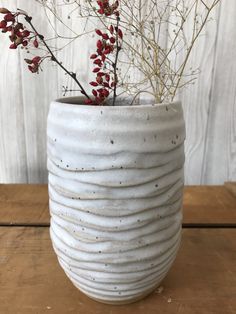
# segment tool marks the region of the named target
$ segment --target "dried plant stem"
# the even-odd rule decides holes
[[[133,94],[135,100],[140,95],[140,91],[145,91],[154,97],[156,102],[160,103],[174,100],[178,90],[191,83],[196,79],[196,71],[188,67],[189,60],[196,43],[210,18],[210,14],[213,10],[220,0],[130,0],[119,0],[119,6],[120,14],[119,27],[122,28],[124,35],[121,53],[117,45],[115,61],[110,63],[113,67],[113,74],[115,78],[119,78],[119,82],[114,90],[113,97],[113,105],[115,105],[117,95],[128,93],[127,95]],[[46,9],[50,10],[56,19],[65,26],[67,30],[71,30],[71,36],[57,36],[60,38],[71,40],[78,39],[84,34],[78,34],[67,21],[68,13],[63,17],[63,10],[60,9],[64,6],[68,9],[70,18],[81,18],[85,22],[86,34],[90,34],[90,27],[94,28],[95,21],[100,22],[103,28],[107,31],[107,24],[116,24],[116,17],[112,16],[104,18],[96,10],[97,1],[89,0],[58,1],[50,0],[36,0]],[[115,0],[110,0],[114,4]],[[122,89],[118,92],[117,93],[117,89]]]
[[[201,33],[204,27],[208,20],[209,16],[209,15],[214,7],[218,4],[220,0],[215,0],[212,5],[211,7],[207,7],[207,13],[203,22],[201,26],[195,36],[195,26],[194,28],[192,40],[191,45],[188,49],[186,57],[183,64],[182,63],[181,68],[179,73],[179,77],[176,84],[175,88],[173,92],[172,99],[173,100],[179,87],[184,71],[188,61],[192,50],[197,39]],[[196,0],[196,4],[197,6],[197,2]]]
[[[115,104],[117,96],[117,85],[118,81],[117,72],[117,66],[119,53],[120,49],[121,49],[119,45],[119,41],[118,30],[120,22],[120,18],[121,17],[117,16],[117,21],[116,25],[117,29],[116,34],[116,51],[115,60],[113,64],[114,74],[114,82],[115,82],[113,94],[113,101],[112,105],[115,106]]]
[[[42,35],[38,33],[38,32],[32,23],[32,18],[27,15],[25,15],[25,19],[27,22],[31,27],[35,33],[39,38],[42,42],[51,56],[51,60],[58,64],[58,66],[68,74],[76,83],[80,88],[83,95],[84,95],[88,98],[86,99],[90,99],[89,95],[88,95],[83,87],[76,77],[76,73],[72,72],[71,72],[64,67],[63,65],[56,57]]]

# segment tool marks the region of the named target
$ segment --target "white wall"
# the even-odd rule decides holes
[[[198,43],[191,60],[193,67],[201,67],[201,72],[195,85],[190,86],[181,93],[181,97],[184,107],[187,131],[186,148],[186,184],[221,184],[225,181],[236,180],[236,44],[236,1],[223,1],[213,14],[214,21],[208,24],[205,34]],[[0,183],[38,183],[47,182],[46,159],[46,120],[49,104],[51,100],[60,96],[61,85],[67,84],[68,78],[54,66],[44,66],[44,71],[38,75],[33,75],[27,70],[23,59],[26,55],[21,51],[12,51],[8,49],[9,42],[5,36],[0,34],[0,67],[1,71],[0,88]],[[86,80],[89,66],[87,58],[89,47],[93,44],[87,41],[86,44],[77,43],[66,48],[60,55],[61,60],[79,72],[82,79]],[[12,0],[8,1],[0,0],[0,7],[4,6],[13,9],[21,7],[34,16],[34,21],[38,28],[49,36],[53,36],[52,30],[45,20],[44,13],[40,6],[33,0]],[[60,25],[56,25],[59,30]]]

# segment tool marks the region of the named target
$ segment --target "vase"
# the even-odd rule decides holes
[[[47,132],[50,210],[51,218],[50,234],[53,246],[59,262],[68,277],[77,288],[88,296],[103,303],[124,304],[133,302],[146,296],[159,286],[175,259],[181,241],[182,201],[184,181],[184,151],[185,129],[182,106],[180,102],[153,105],[149,104],[130,106],[85,106],[80,98],[65,98],[51,103],[48,118]]]

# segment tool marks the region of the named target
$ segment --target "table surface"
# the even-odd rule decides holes
[[[0,222],[0,263],[1,267],[0,276],[0,314],[32,314],[51,313],[62,314],[66,313],[93,314],[137,314],[145,312],[147,314],[204,314],[236,314],[236,208],[235,185],[227,184],[223,186],[193,186],[185,188],[183,208],[184,215],[182,244],[175,262],[166,278],[162,282],[161,287],[146,298],[133,304],[120,306],[107,305],[96,302],[90,299],[74,287],[59,266],[49,238],[49,228],[48,197],[46,185],[0,185],[0,209],[1,213]]]

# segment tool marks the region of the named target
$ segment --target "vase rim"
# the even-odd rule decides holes
[[[149,103],[149,100],[145,100],[143,104],[137,105],[114,105],[116,106],[108,105],[104,105],[102,106],[98,105],[94,105],[84,104],[85,97],[77,96],[73,97],[69,97],[59,98],[52,101],[52,103],[55,103],[68,106],[79,106],[80,109],[84,108],[86,109],[91,108],[100,110],[101,108],[106,110],[106,109],[110,110],[125,109],[135,108],[133,109],[144,108],[148,108],[159,107],[159,108],[163,107],[174,106],[178,106],[182,104],[180,100],[170,101],[171,102],[155,103]],[[127,103],[127,99],[126,97],[126,101]],[[122,100],[119,101],[122,102]]]

